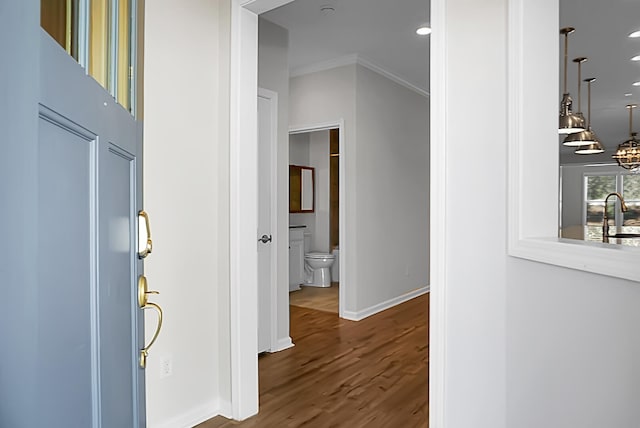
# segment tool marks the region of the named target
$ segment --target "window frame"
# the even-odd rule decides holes
[[[640,249],[625,246],[572,240],[558,237],[559,165],[558,135],[556,130],[559,98],[556,89],[558,84],[559,50],[558,34],[559,8],[558,0],[509,0],[508,33],[508,135],[510,143],[508,157],[508,254],[514,257],[629,280],[640,281],[640,271],[638,264]],[[531,124],[535,124],[535,132],[531,132]]]

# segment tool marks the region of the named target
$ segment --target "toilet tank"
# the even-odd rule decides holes
[[[304,253],[306,254],[310,252],[311,250],[311,240],[312,236],[311,232],[304,232]]]

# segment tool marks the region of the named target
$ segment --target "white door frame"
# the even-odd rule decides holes
[[[347,178],[346,171],[344,118],[335,121],[309,125],[293,126],[289,128],[289,134],[297,134],[314,132],[319,131],[324,131],[339,128],[339,227],[339,245],[340,249],[339,254],[340,281],[339,292],[339,317],[344,319],[344,313],[346,294],[346,289],[349,283],[347,271],[348,267],[345,261],[348,248],[346,234],[347,227],[346,206],[346,184]]]
[[[257,206],[257,177],[255,171],[248,171],[247,165],[254,165],[257,160],[257,82],[258,14],[289,3],[294,0],[232,0],[231,7],[230,130],[230,305],[232,417],[240,421],[258,413],[258,370],[256,350],[257,336]],[[434,31],[431,36],[431,206],[430,210],[431,238],[431,273],[430,284],[431,298],[430,323],[430,427],[445,428],[444,412],[445,408],[446,310],[446,242],[445,238],[446,212],[446,155],[445,148],[446,134],[445,109],[447,105],[446,94],[446,45],[445,34],[446,0],[431,0],[431,24]]]
[[[271,130],[269,140],[270,150],[269,148],[270,178],[271,199],[270,210],[270,232],[272,239],[270,243],[271,247],[270,280],[269,278],[270,297],[269,301],[270,309],[270,342],[269,351],[274,352],[280,350],[278,344],[278,333],[277,329],[278,313],[277,297],[278,293],[277,281],[279,232],[278,227],[278,190],[277,181],[278,119],[278,95],[276,92],[262,88],[258,88],[258,96],[265,99],[269,102],[269,107]],[[260,234],[264,231],[258,231]]]

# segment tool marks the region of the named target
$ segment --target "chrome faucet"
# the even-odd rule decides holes
[[[616,192],[611,192],[613,193],[608,194],[605,200],[602,229],[602,243],[609,243],[609,230],[608,205],[608,201],[611,196],[616,196],[620,200],[621,204],[621,209],[623,213],[629,210],[623,198],[620,194]]]

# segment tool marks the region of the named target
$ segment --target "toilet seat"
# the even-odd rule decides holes
[[[333,254],[316,252],[313,252],[305,254],[305,258],[314,259],[334,259],[335,257]]]

